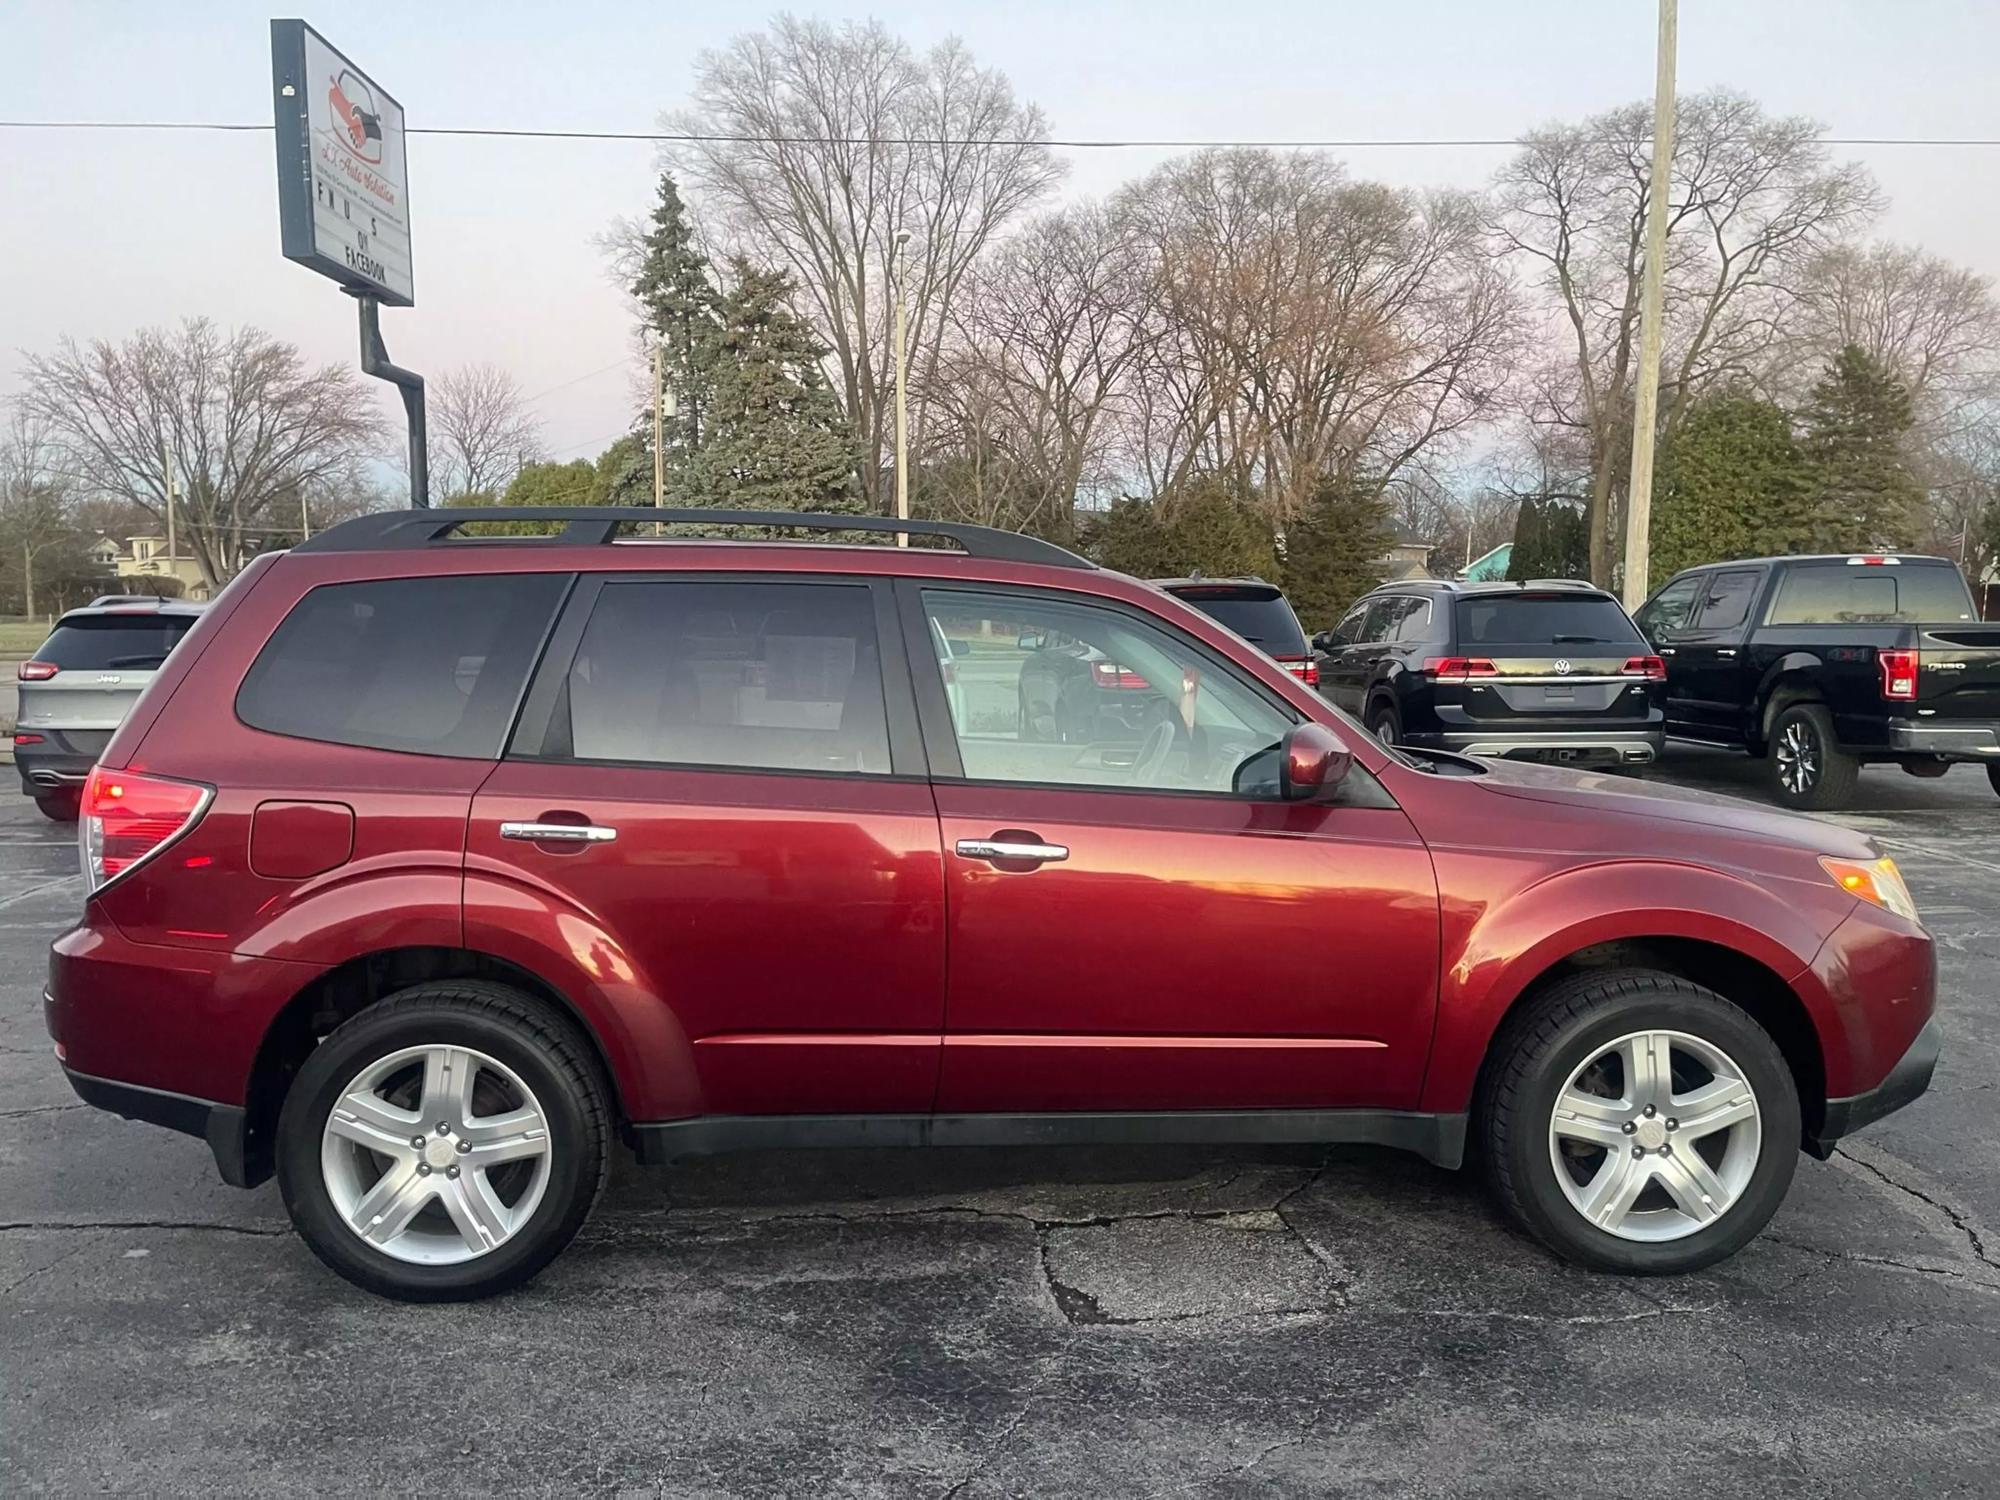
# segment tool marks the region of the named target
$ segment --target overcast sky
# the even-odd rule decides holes
[[[873,16],[918,47],[955,33],[1046,112],[1055,136],[1260,139],[1500,136],[1651,95],[1654,21],[1652,0],[1436,0],[1098,4],[1083,0],[1013,0],[977,6],[909,3],[796,7],[832,19]],[[330,282],[280,259],[271,135],[8,131],[0,140],[0,396],[16,384],[17,350],[46,348],[61,336],[122,338],[138,327],[198,314],[273,330],[322,360],[354,359],[354,305]],[[637,391],[618,362],[629,348],[629,316],[593,241],[616,218],[646,211],[658,165],[651,145],[418,138],[409,145],[417,307],[384,312],[384,334],[398,362],[429,373],[465,361],[496,361],[516,373],[558,456],[591,456],[630,423]],[[764,20],[757,10],[700,0],[661,5],[488,1],[309,10],[304,17],[405,104],[410,125],[647,130],[685,98],[697,54]],[[1992,0],[1682,0],[1680,72],[1683,92],[1727,84],[1778,112],[1811,114],[1840,136],[2000,136],[2000,3]],[[0,118],[270,122],[268,8],[210,0],[178,5],[100,0],[0,0]],[[1878,231],[2000,275],[1999,149],[1846,148],[1873,170],[1893,201]],[[1353,172],[1400,184],[1481,185],[1506,153],[1494,149],[1346,151]],[[1166,152],[1074,151],[1066,194],[1099,194],[1156,164]]]

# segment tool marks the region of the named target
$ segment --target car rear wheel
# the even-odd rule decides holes
[[[1402,735],[1400,716],[1394,704],[1383,700],[1371,708],[1367,721],[1369,732],[1382,744],[1392,746],[1400,743]]]
[[[1517,1223],[1560,1256],[1595,1268],[1639,1274],[1671,1274],[1696,1270],[1731,1256],[1762,1229],[1784,1198],[1795,1168],[1800,1138],[1800,1106],[1791,1072],[1769,1034],[1748,1014],[1709,990],[1671,974],[1630,969],[1588,971],[1560,982],[1502,1029],[1482,1091],[1480,1120],[1489,1175],[1501,1204]]]
[[[587,1043],[549,1006],[509,987],[477,981],[449,981],[412,988],[372,1006],[336,1028],[306,1060],[282,1107],[277,1143],[279,1185],[295,1226],[322,1261],[356,1285],[409,1302],[467,1300],[505,1291],[530,1279],[566,1246],[591,1210],[606,1174],[609,1129],[604,1089]]]
[[[64,822],[76,822],[80,814],[80,794],[67,791],[54,791],[36,794],[33,800],[43,816],[53,821]]]
[[[1822,704],[1801,702],[1783,710],[1773,726],[1769,756],[1774,799],[1783,807],[1796,810],[1830,810],[1845,807],[1851,801],[1858,781],[1860,762],[1839,749],[1830,715]]]
[[[1986,767],[1986,772],[1989,782],[1996,794],[2000,794],[2000,763],[1989,763]]]

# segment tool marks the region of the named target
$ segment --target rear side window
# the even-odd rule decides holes
[[[1309,654],[1309,645],[1296,615],[1281,593],[1274,589],[1237,589],[1194,586],[1170,590],[1179,598],[1216,620],[1272,657],[1301,657]]]
[[[1762,575],[1755,570],[1720,571],[1712,576],[1708,593],[1701,605],[1694,623],[1696,629],[1707,630],[1726,629],[1740,626],[1746,618]]]
[[[290,612],[255,660],[236,698],[236,712],[244,723],[276,734],[370,748],[469,758],[498,758],[537,653],[570,579],[561,573],[430,577],[320,586],[310,591]]]
[[[72,617],[61,622],[33,658],[65,670],[152,670],[162,665],[170,651],[194,624],[195,615],[144,616],[107,614]]]
[[[1599,644],[1625,647],[1644,644],[1619,603],[1603,595],[1559,595],[1505,594],[1461,597],[1454,604],[1458,644],[1463,648],[1479,647],[1488,654],[1509,648],[1532,648],[1536,652],[1546,652],[1548,648]]]
[[[1903,623],[1955,623],[1977,619],[1969,591],[1960,572],[1953,567],[1836,563],[1801,565],[1788,569],[1780,585],[1768,620],[1771,625]]]
[[[569,671],[544,754],[581,760],[835,773],[887,773],[892,769],[872,594],[865,586],[835,584],[666,582],[612,583],[601,590]]]

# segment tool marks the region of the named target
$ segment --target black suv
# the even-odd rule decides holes
[[[1257,578],[1188,578],[1151,580],[1156,585],[1237,633],[1310,687],[1317,685],[1317,668],[1302,625],[1280,588]]]
[[[1589,584],[1558,580],[1520,583],[1401,582],[1383,586],[1361,598],[1333,629],[1315,637],[1321,692],[1388,744],[1599,767],[1644,765],[1658,758],[1664,742],[1663,666],[1615,597]]]
[[[1752,559],[1707,565],[1676,574],[1637,613],[1637,621],[1667,664],[1666,713],[1674,737],[1734,747],[1768,759],[1774,800],[1787,807],[1816,811],[1843,806],[1852,798],[1863,763],[1896,763],[1915,776],[1939,776],[1957,762],[1980,762],[2000,792],[2000,624],[1982,623],[1963,575],[1953,562],[1939,557],[1842,554]]]

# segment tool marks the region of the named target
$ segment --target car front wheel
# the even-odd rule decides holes
[[[1600,1269],[1642,1274],[1673,1274],[1701,1269],[1735,1253],[1764,1227],[1789,1189],[1801,1138],[1799,1102],[1792,1074],[1772,1038],[1747,1013],[1705,988],[1667,973],[1627,969],[1589,971],[1559,982],[1504,1027],[1481,1095],[1482,1127],[1487,1167],[1502,1207],[1529,1233],[1563,1257]]]
[[[294,1225],[323,1262],[364,1289],[411,1302],[467,1300],[505,1291],[530,1279],[569,1243],[594,1204],[606,1173],[609,1130],[605,1094],[587,1044],[549,1006],[512,988],[476,981],[449,981],[415,987],[377,1003],[336,1028],[306,1059],[282,1108],[277,1139],[278,1177]]]

